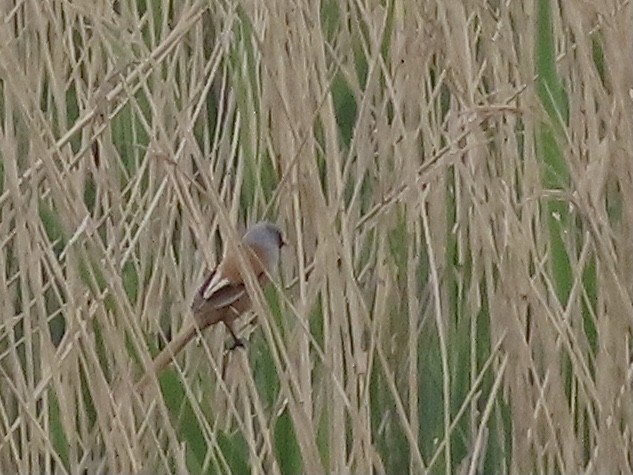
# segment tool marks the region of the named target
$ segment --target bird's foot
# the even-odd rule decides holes
[[[238,348],[244,348],[245,346],[243,340],[239,338],[235,338],[233,343],[228,349],[229,353],[230,352]]]

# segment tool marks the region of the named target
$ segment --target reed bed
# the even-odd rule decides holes
[[[632,15],[630,2],[478,1],[306,1],[203,0],[7,1],[0,4],[0,473],[633,473],[633,214]],[[142,391],[134,385],[166,342],[189,322],[192,294],[245,226],[261,218],[278,222],[289,240],[274,286],[253,291],[254,309],[239,321],[247,349],[225,352],[230,338],[220,325],[207,330]]]

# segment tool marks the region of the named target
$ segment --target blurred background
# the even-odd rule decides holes
[[[9,1],[0,5],[0,473],[629,473],[633,471],[633,213],[632,14],[629,0],[599,2],[386,0],[322,1],[191,0]],[[133,386],[158,350],[189,321],[191,298],[230,240],[260,218],[278,222],[287,236],[278,277],[237,325],[247,350],[226,353],[230,337],[222,326],[211,327],[142,393]]]

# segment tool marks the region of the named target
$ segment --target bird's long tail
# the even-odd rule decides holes
[[[195,323],[191,323],[178,333],[154,359],[152,363],[147,369],[136,385],[136,390],[141,390],[148,385],[154,376],[158,376],[163,369],[168,366],[171,362],[179,353],[197,334],[198,330]]]

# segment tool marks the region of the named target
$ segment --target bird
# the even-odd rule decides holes
[[[242,340],[238,338],[233,327],[234,320],[250,309],[251,303],[240,265],[240,256],[229,249],[225,254],[220,264],[210,272],[204,282],[195,294],[191,307],[193,322],[182,330],[154,359],[151,366],[144,374],[138,384],[139,389],[149,383],[152,374],[159,374],[173,359],[198,333],[215,324],[222,321],[234,339],[230,350],[243,346]],[[282,247],[286,244],[279,226],[269,221],[260,221],[248,228],[241,240],[241,246],[244,250],[244,260],[262,286],[268,284],[271,275],[278,266]]]

